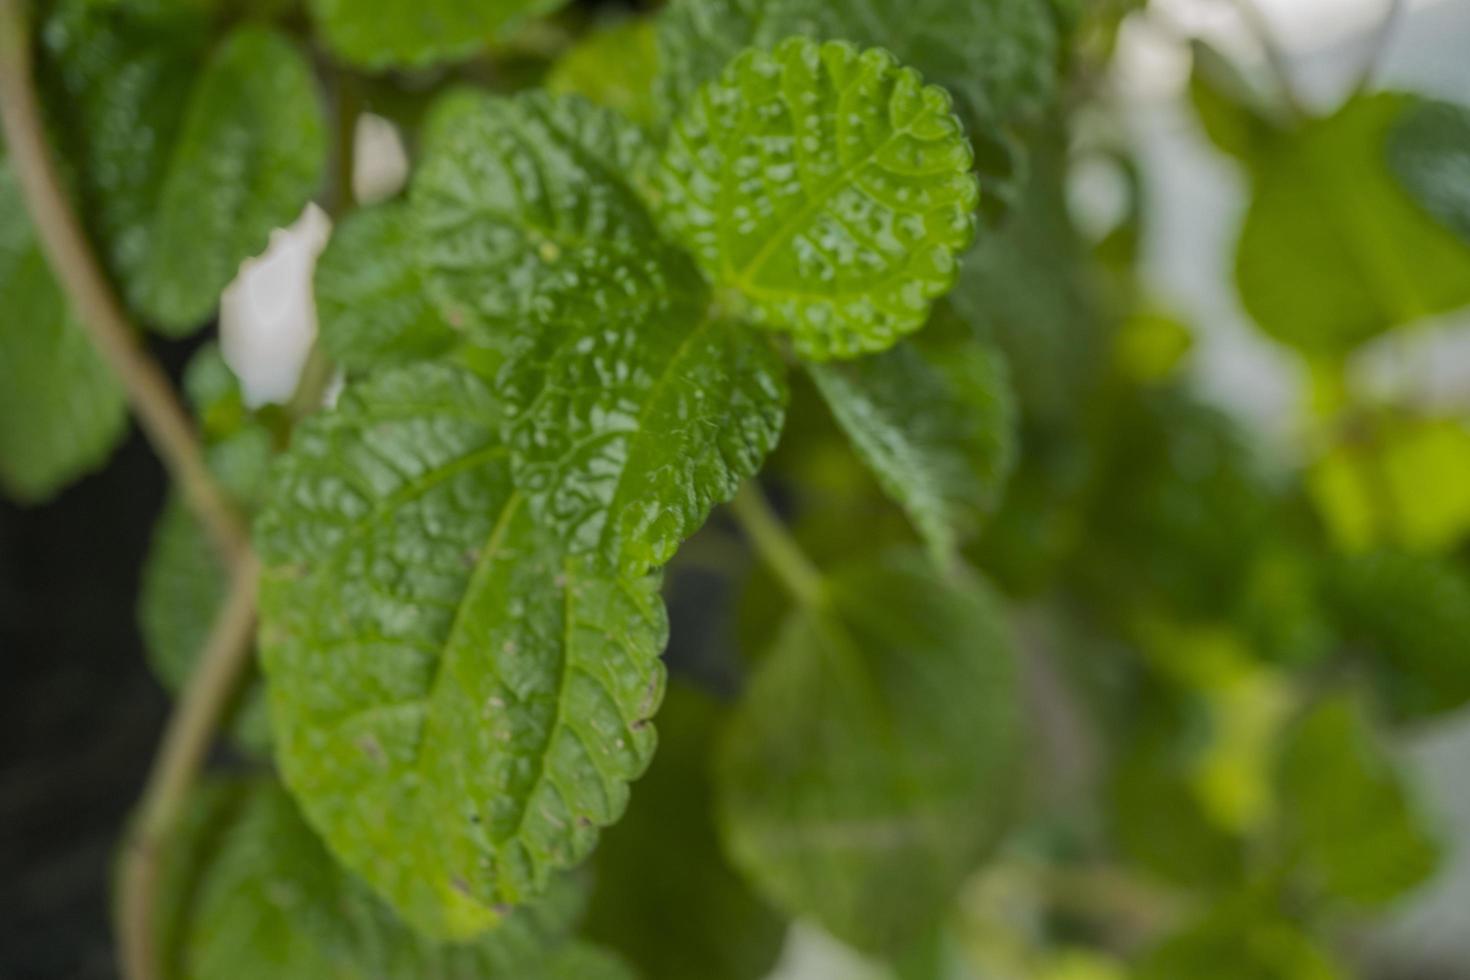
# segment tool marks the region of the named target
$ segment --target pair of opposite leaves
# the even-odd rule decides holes
[[[442,112],[401,223],[415,266],[392,276],[397,324],[441,335],[392,340],[393,360],[451,346],[458,354],[376,370],[329,412],[304,424],[279,466],[256,534],[266,563],[261,640],[283,774],[330,848],[424,932],[449,937],[473,935],[590,851],[600,828],[617,819],[653,748],[666,626],[654,571],[759,464],[780,433],[786,400],[783,359],[755,326],[788,331],[797,352],[818,359],[880,351],[922,325],[970,237],[977,194],[969,149],[946,96],[880,52],[793,39],[770,51],[747,51],[689,100],[656,164],[633,126],[577,100],[463,100]],[[788,657],[787,679],[799,684],[823,646],[858,671],[832,730],[856,732],[847,752],[884,761],[843,799],[824,798],[794,763],[790,798],[813,802],[806,823],[775,822],[768,803],[745,819],[744,862],[791,908],[818,907],[842,934],[860,936],[891,880],[920,863],[926,886],[914,907],[927,914],[976,851],[975,786],[998,766],[987,740],[966,738],[974,691],[1004,689],[1008,670],[985,598],[905,561],[831,587],[844,617],[882,593],[870,579],[934,595],[944,633],[897,637],[879,622],[857,628],[864,642],[835,638],[825,611],[806,626],[824,639]],[[919,670],[898,708],[870,686],[904,644],[933,654],[934,675]],[[747,711],[747,772],[770,766],[785,721],[756,706]],[[790,862],[793,825],[814,831],[800,846],[830,847],[832,867],[805,875]],[[859,887],[847,887],[851,847],[876,849],[884,853]],[[915,766],[928,750],[917,729],[963,747],[940,765]],[[854,841],[815,832],[853,815]],[[358,224],[375,234],[396,232],[381,213]],[[324,331],[339,294],[324,290]],[[822,756],[840,768],[844,747],[829,745]]]

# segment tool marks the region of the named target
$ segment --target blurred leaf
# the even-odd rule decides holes
[[[885,353],[845,364],[813,365],[808,370],[836,420],[889,495],[903,506],[941,567],[951,563],[961,542],[974,533],[997,504],[1014,461],[1014,410],[1005,365],[999,353],[971,338],[957,343],[904,343]]]
[[[1345,551],[1359,552],[1389,545],[1428,553],[1449,551],[1470,533],[1470,427],[1457,419],[1382,419],[1361,436],[1351,436],[1334,445],[1307,473],[1307,488],[1336,544]]]
[[[735,309],[758,327],[790,333],[797,352],[811,360],[849,358],[885,350],[926,323],[933,301],[954,284],[956,256],[970,244],[978,192],[971,168],[973,157],[945,91],[923,83],[884,50],[792,37],[772,50],[746,49],[677,116],[659,166],[655,192],[658,213],[668,232],[691,252],[703,273]],[[739,199],[756,172],[762,188],[753,206]]]
[[[1405,114],[1389,136],[1389,163],[1396,177],[1413,198],[1436,219],[1470,244],[1470,108],[1450,103],[1427,101]]]
[[[630,18],[596,26],[560,57],[546,78],[546,86],[552,93],[581,95],[591,101],[615,110],[644,126],[653,124],[658,110],[654,100],[654,81],[657,70],[657,52],[654,20],[644,18]]]
[[[1225,903],[1166,940],[1146,955],[1136,972],[1138,980],[1328,980],[1345,980],[1345,976],[1307,934],[1279,913],[1275,914],[1254,896],[1238,903]]]
[[[1440,847],[1429,837],[1385,748],[1379,744],[1360,705],[1350,696],[1336,696],[1320,702],[1291,729],[1284,743],[1279,775],[1281,815],[1288,845],[1304,873],[1327,894],[1360,905],[1382,905],[1420,884],[1437,868]]]
[[[259,779],[208,783],[196,793],[184,838],[169,850],[161,898],[165,953],[174,958],[167,975],[192,980],[375,980],[385,978],[433,977],[446,980],[629,980],[633,975],[612,957],[577,942],[569,936],[583,900],[578,886],[570,879],[561,881],[540,903],[517,910],[496,929],[470,944],[436,944],[412,932],[360,883],[336,865],[279,785]]]
[[[308,7],[319,34],[333,54],[350,65],[374,71],[423,68],[447,62],[461,61],[485,50],[494,39],[503,38],[531,18],[554,11],[566,0],[376,0],[370,4],[357,0],[308,0]]]
[[[408,207],[404,202],[390,202],[350,213],[337,225],[315,268],[315,293],[321,344],[334,363],[355,374],[383,365],[405,363],[443,353],[458,340],[425,295],[424,283],[415,260],[416,240]]]
[[[65,0],[43,32],[58,80],[60,125],[82,178],[82,200],[107,246],[111,267],[131,306],[165,333],[185,335],[210,316],[241,261],[264,251],[272,230],[293,223],[320,185],[327,157],[323,109],[309,62],[286,37],[257,27],[240,26],[214,47],[204,19],[185,10],[152,17]]]
[[[1347,642],[1372,667],[1373,688],[1397,717],[1411,719],[1437,715],[1453,710],[1470,701],[1470,575],[1462,566],[1442,558],[1389,551],[1340,558],[1328,574],[1326,590]]]
[[[1122,376],[1138,384],[1157,384],[1172,376],[1193,347],[1193,337],[1188,327],[1176,319],[1164,313],[1145,311],[1137,311],[1122,322],[1114,339],[1114,359]]]
[[[659,751],[648,773],[639,782],[624,819],[606,835],[595,854],[596,885],[588,915],[587,935],[622,953],[649,980],[757,980],[770,970],[781,948],[785,925],[736,875],[721,853],[714,823],[710,761],[715,732],[727,713],[721,705],[691,687],[671,683],[659,715]]]
[[[1241,233],[1236,258],[1236,279],[1245,307],[1268,335],[1309,355],[1332,359],[1386,330],[1470,303],[1470,249],[1427,216],[1395,181],[1386,164],[1388,135],[1405,113],[1415,111],[1422,103],[1410,96],[1386,93],[1354,98],[1331,117],[1306,123],[1260,159],[1253,198]]]
[[[771,652],[761,661],[721,740],[718,780],[722,832],[733,861],[770,898],[793,915],[809,916],[848,944],[874,951],[901,949],[934,924],[964,879],[993,845],[1010,809],[1019,736],[1017,673],[998,606],[978,581],[941,578],[919,554],[898,552],[834,573],[821,607],[795,609]]]
[[[79,477],[101,467],[128,430],[128,414],[121,389],[72,314],[35,237],[20,190],[4,158],[0,154],[0,312],[0,451],[0,490],[20,502],[42,502]]]
[[[687,106],[699,86],[715,78],[743,47],[771,48],[789,35],[802,34],[817,40],[842,39],[863,47],[883,46],[929,81],[950,91],[970,137],[977,145],[977,164],[986,196],[1013,200],[1025,169],[1023,150],[1011,130],[1034,119],[1051,100],[1056,86],[1057,37],[1043,0],[921,0],[907,3],[883,0],[675,0],[658,16],[658,96],[666,115],[672,117]]]
[[[1189,96],[1204,131],[1216,148],[1248,165],[1254,164],[1272,145],[1280,135],[1280,129],[1262,110],[1259,96],[1234,63],[1209,43],[1196,39],[1191,44],[1193,58],[1189,86]]]

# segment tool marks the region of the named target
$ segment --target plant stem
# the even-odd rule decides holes
[[[248,665],[255,624],[258,571],[256,560],[248,554],[237,566],[225,603],[215,619],[203,650],[167,726],[125,844],[119,872],[116,905],[118,939],[124,976],[130,980],[156,980],[161,975],[156,920],[162,854],[181,817],[192,785],[201,770],[214,733]]]
[[[60,181],[47,144],[32,76],[30,38],[23,0],[0,0],[0,116],[11,166],[23,192],[27,208],[45,254],[83,328],[124,389],[129,402],[151,444],[229,566],[238,565],[249,547],[245,522],[205,464],[201,444],[166,375],[143,350],[90,247]]]
[[[742,486],[730,504],[731,509],[762,559],[797,601],[810,606],[822,605],[825,598],[825,584],[822,574],[795,542],[777,516],[757,483],[752,479]]]

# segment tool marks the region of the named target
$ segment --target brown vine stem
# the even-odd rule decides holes
[[[32,76],[30,40],[24,0],[0,0],[0,113],[9,159],[44,251],[85,331],[122,385],[143,430],[185,498],[230,566],[238,565],[249,546],[244,520],[206,466],[200,442],[166,375],[143,349],[95,256],[68,199],[50,155]]]
[[[42,122],[32,73],[30,33],[23,0],[0,0],[0,118],[8,156],[44,251],[84,330],[119,380],[143,430],[231,572],[231,589],[165,730],[127,841],[120,866],[116,923],[124,975],[131,980],[156,980],[160,975],[155,914],[162,852],[182,814],[189,789],[200,771],[221,718],[248,665],[254,627],[258,566],[251,552],[245,522],[206,465],[200,442],[166,375],[145,352],[89,245],[56,171]]]

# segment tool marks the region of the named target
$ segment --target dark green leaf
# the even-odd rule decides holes
[[[980,584],[968,578],[946,579],[918,554],[893,553],[878,562],[852,566],[832,576],[823,606],[794,610],[774,647],[761,662],[721,741],[719,780],[722,829],[731,858],[778,906],[795,915],[810,916],[842,940],[864,949],[893,952],[915,939],[936,921],[959,887],[997,838],[1016,790],[1012,782],[1019,731],[1017,675],[998,607]]]
[[[1425,102],[1405,113],[1389,136],[1389,163],[1396,177],[1412,197],[1442,224],[1470,243],[1470,107],[1442,102]]]
[[[368,69],[421,68],[444,62],[464,60],[487,48],[492,40],[504,36],[531,17],[552,12],[566,0],[376,0],[371,4],[355,0],[309,0],[309,8],[317,27],[329,48],[343,61]]]
[[[570,557],[541,526],[512,483],[493,392],[473,374],[446,364],[427,362],[374,375],[345,393],[336,409],[308,420],[278,464],[256,536],[266,569],[262,585],[260,642],[271,694],[278,763],[308,817],[338,858],[368,881],[407,920],[429,935],[465,938],[494,924],[506,905],[528,901],[545,888],[553,873],[587,856],[601,827],[621,816],[631,780],[645,768],[655,745],[650,719],[661,698],[666,624],[655,578],[629,580],[591,559]]]
[[[1221,906],[1167,939],[1145,957],[1136,974],[1139,980],[1316,980],[1345,980],[1346,976],[1302,929],[1285,917],[1259,907],[1261,900],[1252,898],[1235,905]]]
[[[122,391],[80,325],[74,319],[36,239],[19,188],[5,160],[0,156],[0,331],[0,491],[24,503],[44,500],[78,477],[100,467],[126,433],[128,417]]]
[[[1217,148],[1246,164],[1253,164],[1259,155],[1268,150],[1279,130],[1262,110],[1256,93],[1235,65],[1222,53],[1206,42],[1195,39],[1192,44],[1193,59],[1189,87],[1190,99],[1205,133]]]
[[[927,85],[881,48],[862,51],[844,43],[790,38],[773,51],[746,49],[716,80],[706,85],[673,125],[658,179],[659,210],[671,232],[690,249],[708,278],[758,326],[791,332],[799,353],[820,361],[883,350],[924,324],[932,301],[953,286],[957,256],[971,241],[977,189],[971,166],[973,156],[943,90]]]
[[[690,687],[672,684],[659,715],[660,750],[649,772],[638,783],[626,816],[602,841],[596,855],[596,885],[588,916],[587,935],[623,953],[650,980],[756,980],[769,972],[781,947],[784,925],[724,861],[716,834],[709,767],[715,732],[726,712],[716,701]]]

